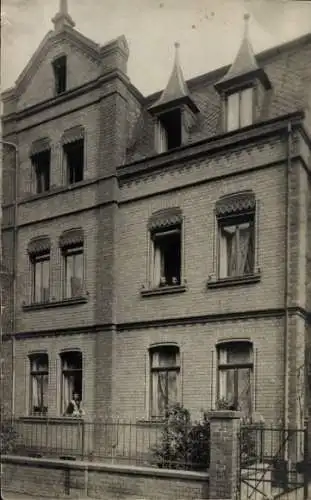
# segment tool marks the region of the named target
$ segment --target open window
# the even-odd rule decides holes
[[[179,348],[174,345],[164,345],[156,347],[150,349],[150,365],[151,375],[150,373],[151,389],[150,412],[152,418],[161,418],[165,417],[168,407],[178,401],[178,392],[180,369],[180,357]]]
[[[182,110],[179,108],[175,108],[177,109],[170,110],[160,114],[157,119],[156,138],[157,151],[160,153],[182,146]]]
[[[46,415],[48,411],[48,387],[49,365],[48,355],[44,353],[40,353],[36,354],[29,355],[30,365],[30,415]]]
[[[247,415],[251,414],[252,410],[253,378],[253,350],[252,343],[247,341],[233,341],[218,345],[218,398],[223,399],[230,405],[232,409],[241,411]]]
[[[250,191],[247,191],[226,196],[219,200],[216,205],[216,211],[218,226],[218,278],[224,278],[244,277],[254,274],[255,266],[255,199],[254,194]]]
[[[55,92],[57,95],[62,93],[66,91],[67,89],[67,60],[66,56],[61,56],[54,60],[52,64],[53,68],[55,84]]]
[[[41,193],[49,191],[50,187],[50,162],[51,154],[50,150],[46,150],[33,155],[31,159],[34,171],[35,177],[35,187],[36,193]]]
[[[78,396],[79,401],[82,401],[83,393],[82,394],[83,380],[83,376],[82,353],[78,351],[69,351],[67,352],[61,353],[61,369],[62,373],[61,388],[61,404],[62,414],[65,414],[69,404],[72,399],[73,399],[74,395]]]
[[[166,209],[162,209],[156,212],[150,217],[148,225],[151,245],[150,260],[150,284],[151,288],[155,288],[182,285],[182,222],[182,213],[179,207],[171,207]]]
[[[64,150],[65,165],[67,176],[67,180],[68,184],[74,184],[83,180],[84,176],[84,139],[79,139],[79,140],[65,144],[63,148]]]

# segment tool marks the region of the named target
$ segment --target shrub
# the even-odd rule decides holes
[[[6,454],[11,452],[14,448],[16,443],[17,437],[17,433],[13,426],[11,422],[1,421],[0,430],[1,428],[0,445],[0,453],[2,454]]]
[[[210,449],[209,445],[210,441],[210,429],[208,420],[205,413],[200,422],[192,422],[189,411],[180,404],[176,404],[168,409],[159,444],[151,449],[154,460],[160,468],[191,470],[205,470],[209,467]]]

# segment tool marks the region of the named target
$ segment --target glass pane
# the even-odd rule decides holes
[[[169,371],[168,374],[168,388],[167,386],[168,394],[168,405],[172,405],[172,404],[177,402],[177,372],[173,371]]]
[[[41,263],[42,262],[38,261],[34,263],[34,269],[33,267],[34,275],[34,298],[35,302],[41,302],[41,290],[42,274],[42,270]]]
[[[47,411],[48,405],[48,375],[43,375],[42,378],[42,398],[43,396],[42,404],[43,412]]]
[[[43,261],[42,262],[42,300],[46,302],[49,298],[49,278],[50,262],[49,260],[45,260]]]
[[[243,369],[238,369],[238,396],[239,410],[246,414],[251,414],[252,386],[252,371],[247,368]]]
[[[229,94],[227,101],[227,130],[230,131],[234,130],[238,128],[239,128],[239,93]]]
[[[32,400],[31,404],[32,408],[32,411],[39,411],[40,409],[40,396],[41,392],[40,387],[40,376],[34,375],[32,377],[32,388],[31,386],[32,392]]]
[[[226,240],[227,260],[227,276],[235,276],[237,273],[237,232],[235,226],[228,226],[224,228],[224,232]]]
[[[73,274],[73,256],[68,254],[65,258],[65,275],[66,293],[66,297],[71,297],[72,294],[71,285]]]
[[[159,373],[158,374],[158,382],[157,387],[158,385],[157,398],[157,415],[165,415],[165,412],[167,404],[168,397],[167,378],[167,372],[161,372]]]
[[[74,275],[76,278],[80,278],[82,282],[83,276],[83,253],[79,253],[74,255]]]
[[[238,364],[243,363],[247,363],[252,362],[252,358],[251,354],[252,350],[250,345],[247,343],[245,344],[241,342],[241,343],[234,345],[234,344],[230,346],[231,347],[227,349],[227,362],[230,363],[234,363]]]
[[[176,351],[173,351],[168,349],[159,352],[159,366],[162,367],[169,367],[176,366]]]
[[[240,94],[240,126],[243,127],[252,124],[253,120],[253,88],[243,90]]]

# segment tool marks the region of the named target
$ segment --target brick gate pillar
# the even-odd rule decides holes
[[[211,449],[209,475],[210,473],[209,495],[210,500],[219,499],[236,500],[239,487],[239,459],[240,455],[239,444],[239,437],[241,413],[234,411],[224,410],[222,411],[213,411],[209,413],[210,425],[210,447]]]

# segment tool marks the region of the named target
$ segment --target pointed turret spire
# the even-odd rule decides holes
[[[249,21],[250,15],[245,13],[244,18],[244,34],[240,48],[234,61],[228,72],[225,76],[223,80],[227,80],[246,73],[259,69],[254,53],[252,45],[249,38]]]
[[[75,24],[68,11],[68,5],[67,0],[60,0],[59,10],[52,20],[53,24],[54,24],[55,30],[60,30],[65,26],[73,27],[76,25]]]
[[[179,52],[180,44],[177,42],[175,42],[175,55],[173,67],[169,80],[166,87],[163,91],[159,99],[152,105],[150,109],[161,107],[169,103],[186,99],[187,101],[191,100],[190,95],[187,84],[186,84],[181,67],[179,56]]]

